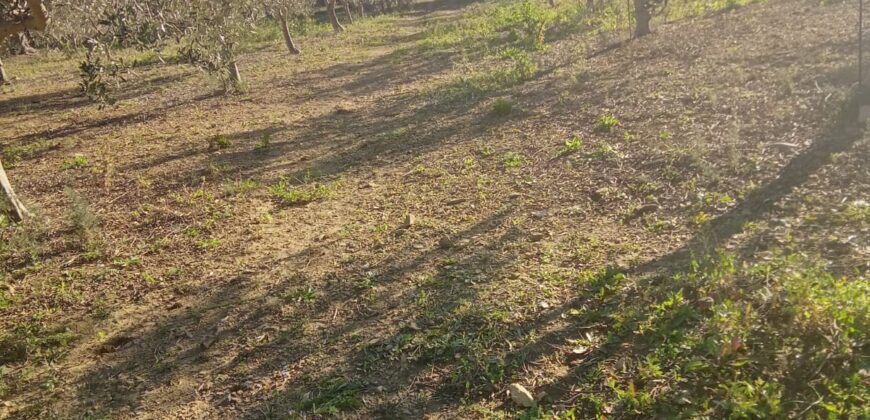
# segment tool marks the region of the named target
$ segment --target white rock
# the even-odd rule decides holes
[[[535,400],[530,392],[526,388],[521,385],[517,383],[512,383],[508,388],[511,397],[514,402],[518,405],[526,408],[531,407],[535,404]]]

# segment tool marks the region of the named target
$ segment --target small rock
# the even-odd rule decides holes
[[[591,352],[591,349],[587,347],[583,346],[580,346],[573,348],[570,353],[570,356],[574,357],[578,357],[583,356]]]
[[[440,240],[438,244],[440,248],[444,249],[448,249],[452,247],[453,243],[453,242],[449,237],[445,237]]]
[[[536,211],[531,213],[531,216],[536,219],[543,219],[547,217],[548,213],[547,211]]]
[[[541,301],[539,304],[539,306],[543,309],[548,309],[550,308],[550,304],[549,303],[545,301]]]
[[[535,400],[530,392],[526,388],[516,382],[507,387],[512,400],[518,405],[522,407],[527,408],[534,406]]]
[[[409,228],[415,225],[417,221],[416,218],[413,214],[407,214],[405,217],[404,226],[405,228]]]
[[[447,206],[451,206],[456,205],[463,203],[467,201],[466,199],[453,199],[455,200],[451,200],[445,203]]]

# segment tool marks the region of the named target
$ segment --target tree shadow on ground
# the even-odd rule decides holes
[[[613,312],[608,303],[596,300],[595,287],[608,287],[616,272],[649,278],[653,288],[664,274],[682,270],[696,257],[730,240],[744,223],[766,216],[777,201],[801,184],[836,152],[847,149],[862,133],[839,121],[787,165],[778,177],[750,195],[744,203],[710,222],[708,229],[664,256],[631,267],[611,269],[566,304],[539,311],[535,316],[505,325],[480,303],[480,290],[491,280],[507,277],[528,239],[509,222],[518,210],[511,204],[489,212],[479,211],[476,225],[454,234],[446,246],[429,241],[416,248],[412,230],[390,232],[394,242],[379,250],[388,257],[372,262],[368,256],[339,260],[340,243],[332,239],[304,249],[292,249],[289,256],[261,255],[255,268],[241,268],[228,279],[209,278],[186,309],[173,309],[162,319],[145,320],[126,327],[96,351],[107,359],[89,371],[77,396],[82,414],[101,415],[142,408],[143,400],[160,389],[172,405],[205,400],[219,409],[237,407],[251,416],[284,414],[317,394],[317,383],[340,376],[357,385],[358,395],[376,402],[376,414],[384,417],[417,416],[492,396],[506,378],[517,378],[525,364],[566,353],[569,339],[589,331],[605,335],[607,326],[598,324]],[[377,167],[388,161],[403,163],[411,156],[464,140],[500,125],[502,120],[469,113],[479,102],[416,105],[420,98],[399,96],[381,99],[366,109],[328,110],[292,132],[294,140],[277,142],[269,151],[235,150],[215,155],[213,162],[237,166],[240,176],[258,176],[268,168],[293,179],[310,173],[331,178],[367,166]],[[594,351],[548,387],[548,394],[555,400],[570,396],[572,385],[593,367],[591,362],[615,349],[641,356],[650,350],[637,345],[631,334],[615,334],[606,346]],[[504,355],[493,361],[471,357],[474,345],[497,340]],[[231,138],[252,141],[266,132],[276,138],[284,134],[283,127],[268,127],[235,133]],[[583,320],[561,321],[568,310],[585,305],[595,307]],[[334,268],[323,274],[304,274],[309,263],[318,257]],[[616,302],[631,302],[639,291],[614,289]],[[522,342],[530,331],[545,332],[516,349],[500,339]],[[389,388],[366,378],[368,372],[385,372]],[[430,349],[412,340],[422,333],[438,344]],[[463,381],[448,376],[451,370],[468,373],[472,392]],[[188,182],[192,173],[179,173],[168,179],[168,184]],[[308,156],[301,164],[284,162],[289,152]],[[358,93],[371,88],[375,78],[371,81],[350,83]],[[423,127],[438,117],[447,119],[437,127]],[[402,325],[383,325],[382,319],[408,321]],[[638,318],[648,317],[647,307],[636,307]],[[843,118],[853,118],[854,104],[849,104]],[[310,155],[323,150],[331,151],[312,161]],[[389,121],[374,127],[363,121]],[[423,413],[404,411],[413,407],[423,407]],[[485,276],[475,274],[480,267],[486,267]],[[653,291],[671,292],[674,285]],[[418,393],[417,400],[401,400]],[[339,348],[338,354],[321,354]]]
[[[107,340],[107,345],[93,349],[98,355],[111,354],[111,358],[87,374],[77,398],[82,414],[99,416],[113,414],[122,409],[129,414],[135,413],[142,398],[155,390],[173,388],[174,383],[184,385],[184,395],[168,393],[183,400],[204,399],[226,407],[244,403],[237,394],[242,388],[272,386],[260,380],[287,372],[281,380],[291,380],[288,369],[318,355],[323,345],[345,342],[361,344],[364,337],[359,332],[381,330],[380,316],[406,304],[409,295],[394,296],[372,301],[364,296],[370,291],[350,281],[365,271],[377,273],[377,288],[398,290],[423,265],[428,265],[445,254],[439,246],[399,254],[382,265],[370,266],[363,260],[349,261],[319,283],[299,276],[296,267],[309,256],[333,248],[335,244],[325,243],[290,255],[282,259],[261,261],[263,266],[287,268],[290,275],[255,280],[251,274],[243,273],[193,292],[200,297],[192,306],[157,320],[131,326]],[[508,261],[500,257],[491,259],[496,250],[519,237],[514,229],[499,233],[514,212],[506,206],[465,231],[454,234],[455,241],[475,240],[474,251],[455,249],[449,253],[457,256],[459,262],[449,268],[442,268],[437,276],[447,273],[474,269],[484,262],[498,272]],[[449,284],[451,301],[432,302],[443,309],[474,301],[475,285],[468,283]],[[294,293],[312,286],[329,293],[310,302],[300,301]],[[273,410],[281,396],[275,393],[274,399],[245,412],[254,417]],[[223,378],[240,378],[240,374],[253,382],[229,386]],[[334,365],[315,372],[328,377]],[[305,314],[307,321],[293,321]]]

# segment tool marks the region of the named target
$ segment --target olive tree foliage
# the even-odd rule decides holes
[[[242,77],[238,67],[239,41],[245,33],[255,31],[257,22],[264,16],[264,5],[262,1],[226,0],[200,0],[187,3],[187,14],[184,18],[187,23],[180,53],[185,60],[222,79],[229,90],[239,87],[242,82]]]
[[[92,0],[58,1],[44,0],[52,9],[53,22],[48,33],[39,38],[44,44],[73,53],[86,49],[85,60],[80,64],[81,89],[88,96],[102,104],[111,103],[108,84],[122,79],[127,66],[122,59],[113,60],[111,52],[113,48],[133,48],[141,50],[158,50],[170,43],[178,44],[181,59],[221,78],[229,88],[237,88],[243,81],[238,67],[239,43],[245,32],[255,31],[257,23],[267,16],[277,17],[290,51],[301,52],[290,35],[287,19],[310,12],[313,0]],[[0,0],[0,41],[26,31],[43,31],[48,23],[48,15],[42,0]],[[0,209],[10,207],[10,218],[15,221],[23,220],[30,214],[15,194],[0,163],[0,183],[2,190],[0,197]]]

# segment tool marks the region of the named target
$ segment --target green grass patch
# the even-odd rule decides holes
[[[318,385],[316,390],[313,396],[307,398],[297,405],[298,410],[307,411],[317,416],[336,416],[345,411],[356,409],[362,405],[362,401],[359,394],[361,388],[356,384],[351,382],[344,378],[338,377],[323,379]]]
[[[284,179],[275,184],[270,186],[268,190],[272,196],[286,204],[303,204],[330,198],[336,194],[339,187],[338,183],[318,183],[306,185],[292,185],[288,180]]]

